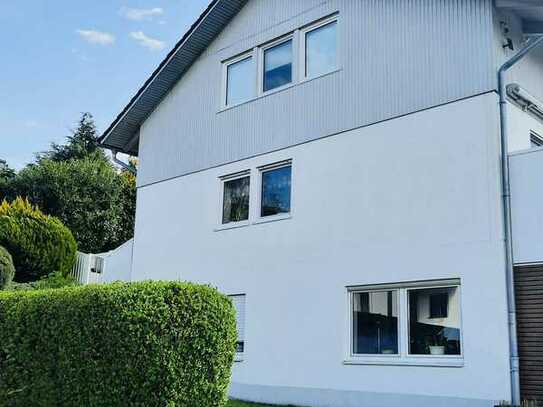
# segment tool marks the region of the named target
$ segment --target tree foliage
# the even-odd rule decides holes
[[[0,246],[0,290],[6,288],[11,282],[15,274],[15,269],[12,258],[10,254],[4,247]]]
[[[18,282],[34,281],[53,272],[58,271],[65,275],[70,271],[75,261],[77,246],[75,239],[69,229],[65,227],[59,219],[43,214],[40,210],[21,198],[18,198],[11,203],[4,201],[0,205],[0,245],[7,249],[12,256],[16,271],[14,280]]]
[[[20,196],[28,199],[32,204],[36,205],[45,213],[59,218],[72,232],[77,240],[80,251],[98,253],[113,249],[133,237],[136,192],[134,175],[127,171],[120,171],[115,168],[103,151],[98,146],[96,129],[91,115],[85,112],[80,119],[78,127],[68,139],[66,145],[52,144],[50,151],[42,153],[38,156],[36,163],[29,165],[7,180],[4,184],[0,183],[0,199],[4,198],[12,200]]]
[[[38,163],[45,160],[49,160],[58,162],[91,157],[105,160],[107,159],[102,149],[99,148],[98,141],[98,136],[93,116],[87,112],[82,114],[77,127],[72,133],[72,135],[67,137],[67,143],[63,144],[52,143],[49,151],[38,153],[37,158]]]

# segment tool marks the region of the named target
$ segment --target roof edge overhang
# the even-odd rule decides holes
[[[99,139],[100,146],[111,150],[137,156],[138,152],[140,126],[154,110],[167,94],[196,60],[247,2],[249,0],[213,0],[181,39],[168,54],[120,113],[105,131]]]

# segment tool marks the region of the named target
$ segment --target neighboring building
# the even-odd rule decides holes
[[[247,400],[317,406],[489,406],[512,397],[507,288],[500,158],[500,120],[497,73],[499,66],[524,46],[524,35],[543,34],[543,3],[525,0],[215,0],[108,129],[101,140],[107,148],[139,156],[137,208],[131,279],[179,279],[211,284],[232,297],[238,311],[239,342],[230,395]],[[543,397],[543,267],[543,190],[537,175],[543,173],[543,106],[543,44],[514,67],[507,79],[510,99],[507,107],[513,213],[514,257],[517,269],[522,392],[525,397]]]

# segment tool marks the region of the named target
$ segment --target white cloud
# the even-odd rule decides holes
[[[137,32],[130,32],[130,36],[135,40],[142,46],[152,51],[156,51],[161,50],[165,47],[165,42],[147,36],[141,31]]]
[[[127,19],[135,21],[150,20],[155,16],[159,16],[164,14],[164,10],[162,8],[140,9],[126,7],[122,7],[119,12],[120,15]]]
[[[112,45],[115,41],[115,37],[109,33],[92,30],[84,30],[78,29],[76,32],[86,41],[92,44],[105,45]]]

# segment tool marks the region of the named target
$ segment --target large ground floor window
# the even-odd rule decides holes
[[[462,352],[461,339],[462,335],[461,320],[460,279],[349,287],[348,287],[350,314],[350,354],[347,362],[375,362],[409,364],[457,364],[461,362]]]

